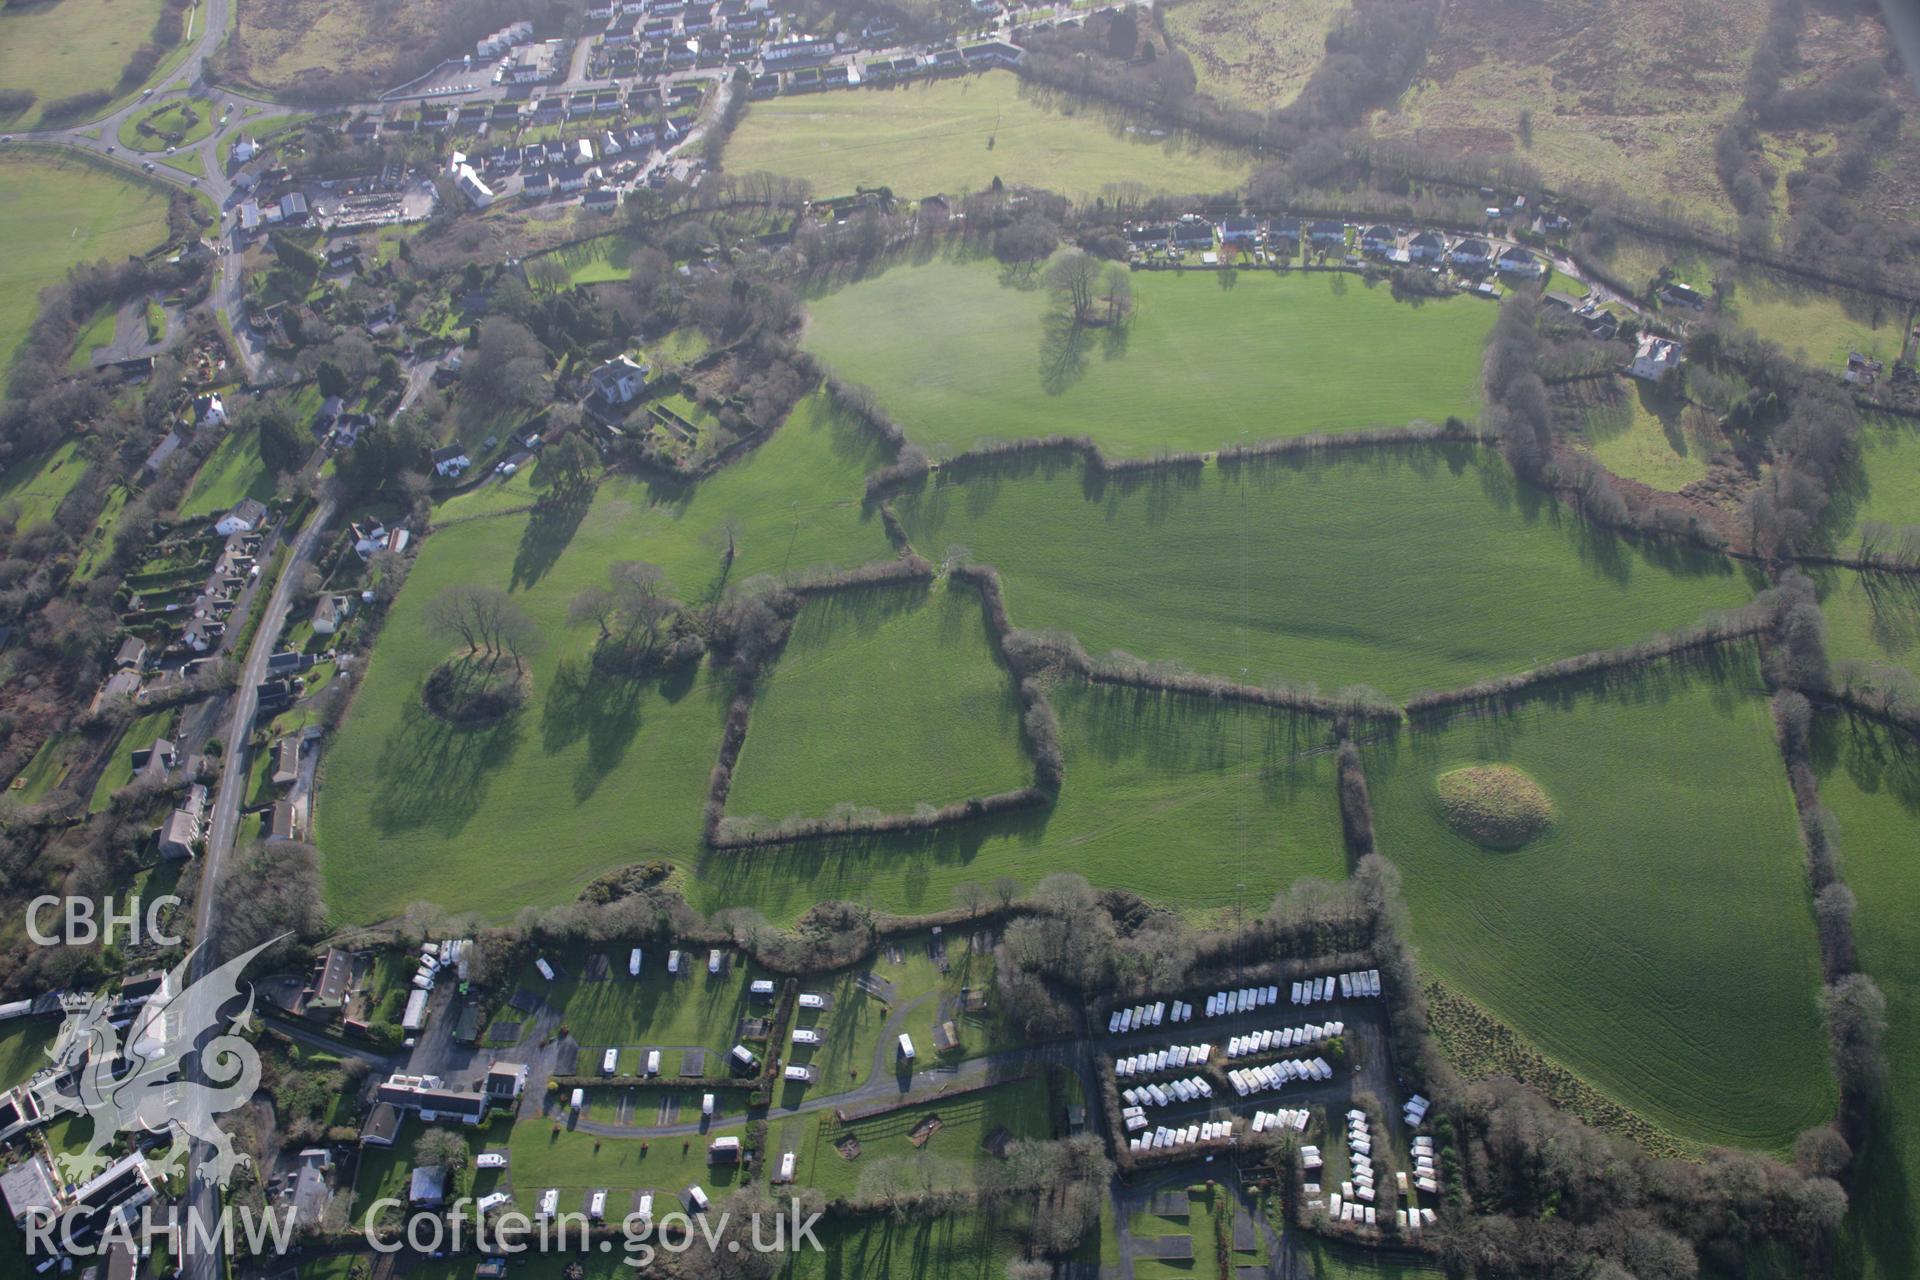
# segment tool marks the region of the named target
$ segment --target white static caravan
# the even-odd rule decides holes
[[[588,1216],[592,1221],[604,1221],[607,1192],[603,1189],[598,1189],[593,1192],[588,1205]]]
[[[538,1216],[542,1218],[552,1218],[557,1211],[558,1201],[558,1189],[550,1188],[543,1192],[539,1204]]]
[[[402,1019],[402,1030],[410,1034],[423,1029],[427,1019],[427,1008],[428,992],[423,989],[416,989],[410,993]]]
[[[723,953],[719,948],[710,949],[708,964],[708,974],[717,974],[721,968]]]
[[[774,996],[776,989],[775,983],[768,979],[758,979],[749,983],[749,994],[755,998],[764,999],[770,999]]]
[[[737,1160],[741,1153],[741,1142],[737,1136],[728,1136],[715,1139],[709,1146],[709,1160]]]
[[[667,969],[669,973],[677,975],[681,970],[682,952],[677,949],[672,949],[669,954]]]
[[[658,1049],[648,1050],[645,1062],[645,1074],[650,1077],[660,1075],[661,1055]]]
[[[602,1075],[611,1076],[616,1073],[618,1054],[617,1048],[610,1048],[603,1054]]]
[[[709,1206],[710,1202],[706,1192],[698,1185],[689,1186],[686,1196],[690,1208],[696,1213],[704,1213]]]
[[[570,1100],[570,1108],[576,1112],[582,1109],[584,1102],[584,1088],[576,1087],[571,1091]]]
[[[635,1216],[644,1222],[651,1222],[653,1209],[653,1193],[643,1193],[639,1198]]]
[[[535,967],[546,981],[551,982],[556,980],[555,971],[545,958],[537,958]]]
[[[901,1033],[898,1038],[898,1052],[901,1060],[907,1062],[913,1062],[916,1056],[914,1045],[908,1033]]]
[[[635,947],[630,951],[629,962],[629,975],[635,977],[639,976],[642,970],[643,958],[643,952],[641,948]]]
[[[795,1152],[789,1151],[783,1153],[773,1180],[780,1183],[789,1183],[793,1181],[796,1161]]]

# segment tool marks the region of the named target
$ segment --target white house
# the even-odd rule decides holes
[[[484,209],[494,201],[495,193],[478,175],[469,164],[461,164],[458,169],[454,184],[474,209]]]
[[[311,621],[312,630],[317,634],[335,634],[341,624],[351,612],[351,596],[329,593],[321,596],[315,606]]]
[[[459,475],[471,465],[471,461],[465,450],[456,443],[435,450],[431,456],[436,474],[444,478],[453,478]]]
[[[213,426],[225,424],[228,420],[228,415],[221,397],[217,394],[207,394],[196,398],[193,407],[194,414],[199,426]]]
[[[1501,273],[1519,276],[1530,279],[1537,279],[1545,274],[1546,267],[1539,257],[1526,248],[1515,246],[1507,249],[1498,259],[1497,268]]]
[[[248,533],[257,531],[264,525],[267,513],[265,505],[256,499],[249,498],[243,500],[215,524],[215,532],[224,537],[237,533]]]
[[[1679,366],[1682,354],[1680,344],[1670,339],[1661,338],[1651,334],[1645,334],[1641,336],[1630,371],[1633,376],[1650,381],[1657,381],[1669,370]]]
[[[243,135],[234,142],[231,149],[232,162],[237,165],[245,164],[251,161],[257,153],[258,147],[254,140]]]
[[[609,405],[623,405],[635,398],[644,388],[647,368],[623,355],[593,370],[589,377],[593,393]]]

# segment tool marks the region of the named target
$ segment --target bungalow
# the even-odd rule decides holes
[[[1659,289],[1658,296],[1664,302],[1697,310],[1704,310],[1708,302],[1708,297],[1689,285],[1681,282],[1668,282]]]
[[[143,474],[150,478],[157,477],[166,463],[186,442],[186,438],[177,431],[170,431],[149,454],[142,465]]]
[[[193,419],[200,426],[214,426],[227,424],[228,415],[221,397],[217,394],[205,394],[196,398],[193,403]]]
[[[267,839],[269,843],[296,840],[301,834],[300,816],[297,807],[292,801],[283,799],[275,802],[270,813],[267,825]]]
[[[1345,245],[1346,233],[1345,226],[1341,222],[1328,220],[1316,220],[1308,228],[1308,239],[1314,249],[1330,249]]]
[[[1602,310],[1582,318],[1582,323],[1590,335],[1603,341],[1610,341],[1615,337],[1620,327],[1618,318],[1613,313]]]
[[[390,331],[399,321],[399,314],[396,304],[390,301],[368,314],[363,326],[370,336],[379,337]]]
[[[644,388],[648,368],[623,355],[594,369],[588,377],[592,393],[609,406],[625,405],[634,399]]]
[[[1410,261],[1417,264],[1440,264],[1446,258],[1446,241],[1440,233],[1425,229],[1413,236],[1408,243],[1408,253]]]
[[[178,754],[175,744],[163,738],[157,738],[150,745],[130,751],[129,760],[133,774],[137,777],[153,776],[163,778],[174,768]]]
[[[259,149],[257,143],[250,137],[243,135],[232,144],[230,152],[231,163],[235,165],[243,165],[251,161]]]
[[[1252,247],[1258,242],[1259,220],[1251,215],[1234,215],[1225,219],[1221,228],[1221,239],[1223,243],[1245,247]]]
[[[1458,241],[1448,255],[1453,266],[1467,270],[1484,270],[1492,259],[1492,248],[1486,240],[1472,237]]]
[[[249,533],[258,531],[265,523],[267,512],[265,505],[257,499],[249,498],[243,500],[214,525],[216,533],[224,537],[237,533]]]
[[[147,642],[136,636],[129,636],[118,650],[115,659],[115,667],[122,670],[140,670],[145,667],[148,650]]]
[[[599,187],[587,192],[582,201],[582,207],[586,210],[594,212],[613,212],[619,205],[619,193],[617,189],[609,187]]]
[[[301,742],[297,737],[286,737],[279,740],[274,746],[273,769],[270,779],[271,785],[278,787],[291,785],[298,778]]]
[[[1397,234],[1394,228],[1385,224],[1376,224],[1363,229],[1360,238],[1360,246],[1363,253],[1378,255],[1385,255],[1393,252],[1397,245]]]
[[[317,634],[331,635],[336,633],[351,611],[351,596],[329,593],[321,596],[314,608],[311,621],[313,631]]]
[[[1670,370],[1679,367],[1682,354],[1681,345],[1670,339],[1662,338],[1650,333],[1642,335],[1629,371],[1634,377],[1656,382]]]
[[[444,478],[453,478],[458,476],[471,465],[471,460],[461,445],[455,443],[432,451],[431,460],[436,474]]]
[[[1547,268],[1537,255],[1523,247],[1516,246],[1507,249],[1498,258],[1497,269],[1500,273],[1531,279],[1538,279],[1545,275]]]
[[[509,1102],[519,1098],[526,1086],[531,1071],[526,1063],[495,1062],[489,1067],[484,1083],[487,1094],[496,1099]]]
[[[257,201],[249,199],[243,202],[239,208],[240,229],[244,232],[251,233],[258,230],[261,220],[261,211]]]
[[[305,222],[309,215],[309,211],[306,199],[303,193],[296,191],[285,195],[280,199],[278,207],[282,222]]]

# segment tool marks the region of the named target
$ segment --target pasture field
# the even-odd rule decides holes
[[[1304,875],[1336,880],[1346,873],[1336,800],[1332,736],[1323,722],[1201,700],[1063,681],[1050,694],[1061,723],[1068,775],[1052,808],[960,825],[920,836],[816,840],[758,853],[737,851],[703,856],[688,888],[696,906],[707,912],[729,905],[753,905],[775,920],[788,921],[825,897],[861,901],[885,911],[924,912],[950,907],[956,886],[1010,875],[1028,889],[1051,871],[1078,871],[1098,886],[1124,886],[1160,903],[1192,913],[1263,910],[1275,889]]]
[[[84,372],[91,366],[91,355],[94,347],[110,344],[116,339],[118,327],[118,308],[111,303],[102,307],[80,334],[69,362],[68,371],[73,373]]]
[[[22,460],[0,474],[0,512],[12,511],[18,528],[29,529],[50,521],[60,504],[78,483],[87,469],[88,461],[79,455],[77,438],[70,439],[44,454]]]
[[[1622,8],[1598,24],[1582,0],[1553,0],[1523,5],[1504,0],[1466,0],[1449,8],[1419,76],[1391,109],[1374,113],[1371,130],[1380,136],[1428,141],[1483,153],[1515,153],[1539,167],[1549,182],[1657,190],[1697,211],[1731,214],[1713,168],[1713,135],[1741,100],[1744,73],[1767,20],[1767,0],[1730,0],[1709,6],[1684,0],[1651,0]],[[1488,57],[1487,32],[1500,32],[1500,56]],[[1530,146],[1521,136],[1521,111],[1532,111]]]
[[[1343,7],[1337,0],[1284,0],[1283,4],[1256,0],[1182,0],[1161,10],[1163,24],[1171,41],[1190,55],[1200,90],[1222,101],[1262,112],[1290,105],[1325,56],[1325,41]]]
[[[729,801],[732,814],[779,818],[821,815],[841,802],[897,812],[1028,786],[1033,769],[1021,745],[1020,706],[1011,675],[997,659],[986,633],[979,594],[969,587],[945,581],[933,587],[839,594],[814,600],[803,609],[781,658],[759,692]]]
[[[1865,574],[1846,568],[1823,568],[1811,574],[1819,590],[1827,627],[1827,647],[1830,659],[1901,665],[1920,670],[1920,585],[1911,576],[1881,573]]]
[[[248,497],[269,502],[275,495],[275,481],[261,457],[257,432],[231,427],[220,443],[206,459],[181,503],[178,514],[183,518],[213,516],[224,513]]]
[[[733,585],[758,576],[890,557],[878,517],[862,515],[857,494],[875,451],[861,430],[808,400],[760,451],[695,488],[608,478],[585,512],[550,509],[463,522],[428,537],[365,674],[350,717],[326,756],[315,819],[329,903],[339,921],[381,919],[419,898],[502,917],[523,905],[571,900],[584,882],[613,866],[692,849],[732,682],[700,668],[644,682],[614,680],[592,672],[590,630],[565,627],[566,605],[582,588],[603,583],[610,562],[641,558],[660,565],[682,599],[704,603],[721,587],[726,522],[736,522]],[[454,583],[489,583],[505,588],[542,629],[547,645],[532,661],[532,698],[516,717],[489,730],[455,731],[424,712],[421,682],[453,649],[425,626],[427,604]]]
[[[1562,689],[1503,714],[1461,717],[1442,727],[1418,727],[1365,749],[1380,848],[1398,863],[1422,962],[1603,1092],[1684,1141],[1785,1151],[1801,1129],[1829,1118],[1836,1098],[1816,996],[1822,978],[1794,810],[1753,657],[1744,650],[1595,687]],[[1553,826],[1518,850],[1497,853],[1472,844],[1446,827],[1433,780],[1448,769],[1475,763],[1511,764],[1542,784],[1558,810]]]
[[[1829,545],[1842,554],[1856,550],[1860,527],[1869,521],[1898,526],[1920,524],[1920,425],[1889,416],[1867,416],[1862,419],[1860,438],[1860,464],[1850,483],[1838,487],[1824,520]]]
[[[1901,314],[1886,303],[1857,302],[1750,271],[1740,275],[1727,311],[1736,322],[1781,345],[1791,356],[1835,374],[1843,369],[1850,352],[1856,351],[1891,366],[1901,353],[1903,333]]]
[[[1143,272],[1132,275],[1136,313],[1123,331],[1085,330],[1072,343],[1051,314],[1044,289],[1005,285],[994,263],[947,260],[900,267],[813,301],[806,344],[844,378],[869,385],[912,439],[934,451],[964,449],[979,440],[1060,433],[1089,435],[1112,454],[1138,456],[1161,450],[1207,450],[1234,443],[1478,414],[1481,351],[1496,310],[1479,299],[1457,298],[1410,305],[1345,273]]]
[[[874,1164],[893,1157],[925,1156],[962,1179],[995,1160],[981,1144],[998,1129],[1006,1129],[1012,1138],[1046,1139],[1052,1136],[1046,1077],[1041,1074],[944,1100],[936,1099],[839,1126],[831,1117],[807,1118],[801,1140],[794,1143],[797,1182],[816,1187],[829,1197],[854,1195],[863,1172]],[[937,1116],[942,1125],[918,1148],[908,1135],[927,1116]],[[858,1159],[848,1160],[833,1145],[851,1132],[861,1144]]]
[[[722,1053],[734,1043],[734,1024],[748,1009],[748,977],[766,977],[735,953],[719,975],[707,973],[707,952],[683,951],[681,974],[667,973],[668,950],[648,947],[639,979],[628,977],[628,948],[605,947],[542,952],[561,974],[556,982],[548,983],[530,960],[519,973],[515,986],[535,994],[561,1012],[563,1024],[583,1047],[580,1072],[587,1075],[599,1070],[598,1054],[609,1048],[707,1047],[714,1054]],[[607,957],[611,976],[604,981],[585,981],[586,961],[595,949]],[[518,1015],[503,1009],[497,1016],[509,1020]]]
[[[1518,484],[1496,454],[1462,445],[1344,452],[1314,462],[1280,462],[1097,485],[1077,462],[1042,460],[901,497],[895,505],[919,552],[937,560],[956,544],[1001,571],[1014,626],[1071,629],[1095,656],[1114,649],[1256,684],[1275,678],[1332,691],[1362,682],[1396,698],[1519,670],[1582,652],[1628,644],[1751,599],[1755,584],[1723,558],[1663,553],[1613,538]]]
[[[1010,1261],[1019,1254],[1003,1209],[992,1216],[973,1210],[925,1219],[901,1222],[888,1215],[825,1219],[816,1229],[824,1252],[803,1249],[794,1254],[780,1280],[829,1280],[857,1276],[867,1280],[1001,1280]]]
[[[33,91],[40,101],[17,116],[0,121],[13,130],[35,127],[45,103],[83,92],[97,90],[118,91],[121,72],[136,49],[150,38],[162,9],[161,0],[60,0],[52,4],[19,4],[0,7],[0,86]]]
[[[1642,482],[1655,488],[1675,492],[1707,475],[1707,460],[1715,446],[1704,435],[1710,425],[1701,411],[1673,402],[1655,387],[1636,381],[1615,404],[1594,407],[1587,414],[1588,447],[1596,459],[1617,475]]]
[[[1920,879],[1914,875],[1914,850],[1920,847],[1920,748],[1892,730],[1838,713],[1822,717],[1816,725],[1815,754],[1822,803],[1836,816],[1842,832],[1843,874],[1857,901],[1853,927],[1860,966],[1876,980],[1886,998],[1888,1022],[1885,1044],[1893,1077],[1866,1121],[1867,1139],[1857,1156],[1851,1213],[1842,1236],[1835,1274],[1857,1280],[1891,1280],[1920,1272],[1920,1102],[1920,927]]]
[[[0,241],[9,247],[0,257],[0,390],[4,390],[9,367],[35,316],[39,289],[63,278],[71,264],[105,258],[118,258],[150,251],[166,239],[167,197],[150,185],[119,179],[89,162],[24,152],[0,155]],[[0,74],[0,84],[16,83]]]
[[[917,81],[902,86],[784,97],[752,103],[725,148],[725,167],[736,174],[762,171],[811,181],[815,196],[851,195],[858,186],[887,186],[906,200],[987,190],[997,176],[1008,186],[1035,185],[1072,198],[1092,197],[1115,185],[1146,193],[1200,194],[1235,190],[1253,168],[1247,155],[1143,125],[1133,128],[1107,110],[1028,87],[1011,72],[998,70],[979,75]]]

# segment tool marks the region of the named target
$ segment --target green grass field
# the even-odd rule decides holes
[[[34,91],[40,101],[16,118],[3,122],[15,129],[33,127],[47,102],[89,90],[117,91],[121,73],[132,53],[150,38],[162,8],[161,0],[62,0],[52,5],[12,5],[0,11],[0,86]]]
[[[820,1254],[807,1249],[794,1254],[780,1280],[837,1280],[856,1276],[866,1280],[1002,1280],[1007,1263],[1018,1254],[1003,1211],[990,1216],[974,1210],[933,1218],[899,1222],[886,1215],[855,1219],[827,1219],[816,1231],[824,1248]]]
[[[1863,574],[1850,569],[1828,568],[1814,572],[1828,629],[1827,646],[1830,659],[1905,666],[1920,670],[1920,585],[1911,576],[1892,574]]]
[[[725,148],[725,165],[731,173],[767,172],[809,180],[817,197],[852,194],[857,186],[888,186],[903,199],[986,190],[996,176],[1009,186],[1033,185],[1075,198],[1098,196],[1110,186],[1176,195],[1236,190],[1252,171],[1248,158],[1218,146],[1165,135],[1151,126],[1132,127],[1097,107],[1036,91],[1005,70],[978,75],[918,82],[893,88],[802,95],[753,103]]]
[[[1920,882],[1913,874],[1913,852],[1920,844],[1920,750],[1911,740],[1868,722],[1834,714],[1820,720],[1815,741],[1821,801],[1837,817],[1842,832],[1843,874],[1857,901],[1854,928],[1859,964],[1874,978],[1887,998],[1889,1024],[1885,1044],[1893,1069],[1883,1100],[1870,1112],[1866,1126],[1869,1136],[1856,1158],[1852,1213],[1842,1237],[1834,1274],[1854,1280],[1890,1280],[1920,1273],[1920,1086]]]
[[[1892,525],[1920,525],[1920,424],[1891,417],[1866,417],[1861,424],[1859,467],[1850,482],[1837,488],[1824,521],[1829,545],[1842,554],[1856,550],[1861,526],[1871,521]]]
[[[1059,327],[1050,323],[1045,292],[1003,285],[993,263],[944,261],[900,267],[813,301],[806,344],[843,377],[867,384],[914,441],[935,449],[963,449],[982,438],[1086,433],[1112,453],[1133,456],[1367,427],[1478,413],[1481,350],[1496,309],[1465,297],[1414,306],[1393,301],[1387,286],[1370,287],[1347,274],[1160,272],[1133,275],[1136,313],[1124,332],[1085,331],[1072,352]]]
[[[1857,351],[1890,366],[1900,356],[1902,340],[1901,314],[1889,304],[1854,303],[1829,294],[1748,272],[1739,277],[1729,311],[1734,321],[1779,344],[1791,355],[1831,373],[1841,372],[1850,352]]]
[[[148,252],[166,239],[166,197],[152,186],[118,179],[88,162],[23,153],[0,156],[0,239],[9,249],[0,259],[0,390],[4,389],[8,369],[36,314],[39,289],[64,277],[69,266],[81,262]],[[49,15],[86,0],[64,0]],[[0,73],[0,85],[18,83]],[[7,16],[0,23],[28,20]],[[0,51],[14,47],[0,39]]]
[[[1705,478],[1712,445],[1702,438],[1701,415],[1673,402],[1656,388],[1637,381],[1627,388],[1617,404],[1597,407],[1589,411],[1586,424],[1590,450],[1596,459],[1617,475],[1672,492]]]
[[[1226,102],[1260,111],[1274,110],[1290,104],[1325,57],[1325,41],[1343,7],[1337,0],[1182,0],[1161,10],[1169,39],[1190,56],[1199,81],[1198,89]]]
[[[1782,1151],[1801,1129],[1831,1116],[1835,1096],[1816,999],[1821,973],[1793,806],[1750,654],[1738,653],[1716,664],[1659,670],[1601,691],[1562,691],[1501,715],[1461,718],[1441,729],[1418,729],[1365,752],[1380,849],[1400,866],[1422,961],[1603,1092],[1684,1140]],[[1471,763],[1511,763],[1538,779],[1558,808],[1554,826],[1520,850],[1491,853],[1452,833],[1442,818],[1433,779],[1448,769]]]
[[[1395,697],[1458,685],[1586,651],[1626,644],[1750,599],[1754,585],[1722,559],[1669,557],[1610,537],[1518,486],[1497,456],[1467,446],[1349,452],[1307,465],[1275,464],[1093,488],[1075,463],[1038,464],[1030,473],[937,486],[895,502],[918,551],[937,559],[955,544],[1000,569],[1016,627],[1072,629],[1093,655],[1117,649],[1253,683],[1279,678],[1332,691],[1362,681]]]
[[[1052,871],[1078,871],[1099,886],[1123,886],[1165,904],[1197,913],[1264,910],[1276,888],[1304,875],[1337,880],[1346,870],[1335,799],[1331,736],[1324,723],[1184,697],[1160,697],[1064,682],[1051,695],[1061,722],[1068,772],[1056,804],[1048,810],[965,824],[925,836],[818,840],[758,854],[735,852],[704,857],[689,889],[703,911],[740,903],[758,907],[773,919],[789,920],[822,898],[854,899],[888,911],[925,912],[952,906],[955,886],[1009,875],[1028,888]]]
[[[180,505],[179,514],[182,518],[214,516],[225,513],[247,497],[269,502],[275,494],[275,482],[260,455],[258,433],[231,428],[202,466]]]
[[[699,670],[639,683],[591,674],[589,630],[564,627],[566,604],[580,589],[603,582],[609,561],[644,558],[660,565],[683,600],[705,603],[720,584],[725,522],[736,521],[734,586],[760,575],[885,559],[891,554],[877,517],[862,515],[856,494],[875,453],[863,433],[810,401],[758,452],[695,489],[608,479],[583,517],[552,513],[506,515],[454,525],[429,537],[365,675],[353,712],[325,760],[315,819],[329,902],[339,921],[381,918],[420,898],[503,916],[525,904],[570,900],[585,881],[611,867],[661,854],[684,856],[695,846],[702,803],[732,682]],[[483,731],[453,731],[423,711],[418,693],[426,674],[453,649],[424,626],[425,606],[444,587],[470,581],[504,586],[544,629],[546,648],[533,661],[531,702],[513,721]]]
[[[82,478],[88,466],[87,460],[78,454],[78,439],[70,439],[47,453],[21,461],[0,474],[0,513],[12,509],[18,528],[25,530],[43,524],[52,518],[60,503]]]
[[[25,1081],[41,1068],[50,1064],[45,1051],[52,1046],[60,1027],[58,1019],[21,1019],[9,1024],[0,1034],[0,1092]]]
[[[1010,675],[995,657],[985,631],[979,595],[969,587],[943,583],[928,591],[916,588],[826,597],[804,608],[785,651],[759,694],[729,800],[730,813],[774,818],[820,815],[842,801],[896,812],[1014,789],[1031,783],[1032,769],[1021,747],[1019,702]]]
[[[44,742],[14,780],[20,784],[16,787],[10,785],[6,794],[23,803],[34,803],[44,797],[65,775],[69,762],[70,750],[77,739],[75,735],[62,733],[51,736]]]
[[[717,1125],[706,1133],[647,1141],[615,1138],[602,1139],[547,1119],[531,1118],[515,1123],[509,1143],[511,1189],[516,1206],[529,1214],[537,1209],[542,1193],[550,1187],[560,1190],[559,1208],[571,1212],[584,1211],[593,1190],[608,1190],[606,1214],[615,1221],[633,1212],[635,1192],[655,1193],[654,1218],[685,1209],[681,1198],[690,1185],[700,1184],[715,1201],[746,1180],[739,1165],[708,1165],[708,1143],[722,1136],[745,1137],[743,1125]],[[691,1104],[697,1116],[698,1099]]]

